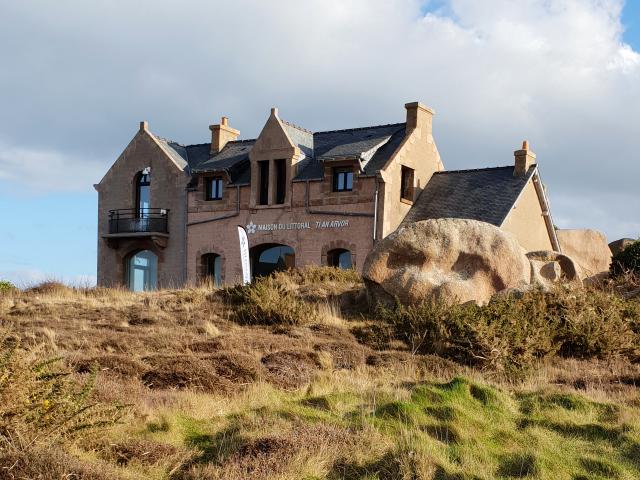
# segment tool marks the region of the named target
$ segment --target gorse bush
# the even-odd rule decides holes
[[[15,290],[16,288],[11,282],[4,280],[0,280],[0,294],[11,291]]]
[[[70,374],[59,367],[59,359],[51,359],[43,361],[34,361],[18,348],[19,344],[15,337],[0,337],[0,451],[23,451],[27,449],[42,448],[73,439],[93,429],[110,426],[120,421],[125,412],[125,407],[117,405],[104,405],[90,401],[95,379],[95,371],[82,383],[75,382]]]
[[[611,272],[615,275],[619,275],[625,273],[640,273],[640,240],[638,240],[627,246],[624,250],[613,256],[611,266]]]
[[[256,279],[253,283],[245,286],[237,286],[225,289],[224,293],[234,306],[234,314],[241,323],[252,324],[281,325],[295,325],[314,322],[317,318],[317,308],[301,299],[282,282],[278,276],[270,276]]]
[[[564,356],[578,358],[600,358],[612,356],[626,356],[634,359],[640,355],[640,303],[633,301],[627,301],[613,294],[596,290],[571,290],[559,289],[549,293],[538,291],[529,292],[520,298],[509,296],[498,297],[485,306],[470,305],[450,305],[434,300],[415,306],[397,304],[392,309],[379,304],[375,311],[377,316],[391,325],[398,336],[416,353],[436,354],[469,365],[499,370],[520,370],[532,365],[535,361],[557,353]]]

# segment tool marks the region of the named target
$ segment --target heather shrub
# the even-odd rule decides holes
[[[252,324],[281,325],[295,325],[313,322],[317,320],[317,308],[301,299],[275,276],[269,276],[257,279],[249,285],[232,287],[224,290],[224,294],[234,306],[234,314],[241,323]]]
[[[640,273],[640,240],[638,240],[628,246],[623,250],[612,257],[611,270],[612,274],[617,275],[625,273]]]

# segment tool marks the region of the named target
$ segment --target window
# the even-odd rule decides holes
[[[336,267],[342,269],[350,269],[353,267],[352,260],[352,256],[350,251],[346,249],[336,249],[330,250],[327,254],[327,262],[328,266]]]
[[[223,185],[223,177],[212,177],[206,179],[206,200],[218,200],[222,199]]]
[[[275,271],[280,271],[295,267],[295,253],[292,247],[280,244],[262,244],[254,246],[250,250],[252,268],[252,275],[255,277],[268,275]]]
[[[154,290],[157,288],[157,256],[152,252],[148,250],[143,250],[129,257],[127,264],[127,283],[129,289],[136,292]]]
[[[259,205],[268,205],[269,201],[269,161],[268,160],[264,161],[258,161],[259,169]]]
[[[414,200],[414,170],[408,167],[402,166],[401,171],[401,199],[412,201]]]
[[[353,188],[353,168],[334,168],[333,173],[333,191],[351,191]]]
[[[205,279],[210,279],[214,285],[219,286],[222,284],[222,275],[221,268],[222,258],[220,255],[213,253],[208,253],[202,256],[202,262],[203,274]]]
[[[275,204],[282,204],[285,202],[286,186],[286,164],[284,159],[279,159],[274,162],[276,177],[276,195]]]
[[[139,218],[145,218],[148,216],[150,207],[150,169],[147,168],[137,174],[136,185],[136,216]]]

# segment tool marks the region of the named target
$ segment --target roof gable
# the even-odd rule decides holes
[[[535,165],[523,176],[513,176],[514,166],[479,169],[435,172],[403,221],[403,224],[427,219],[446,218],[460,218],[478,220],[498,226],[502,224],[515,204],[526,185],[532,178],[536,170]]]

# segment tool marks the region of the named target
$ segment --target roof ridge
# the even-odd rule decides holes
[[[152,134],[159,140],[161,140],[169,144],[175,144],[181,147],[185,147],[185,145],[181,144],[180,143],[170,139],[163,137],[160,136],[156,134]]]
[[[433,173],[435,174],[462,173],[481,171],[495,170],[502,169],[513,168],[513,165],[505,165],[507,166],[491,167],[487,167],[471,169],[446,170],[435,172]]]
[[[313,134],[314,132],[303,127],[302,127],[280,118],[280,121],[285,124],[291,127],[295,128],[304,132]]]
[[[369,126],[352,128],[344,129],[331,130],[321,131],[314,132],[314,134],[324,133],[328,133],[345,132],[352,131],[365,130],[375,128],[389,127],[396,126],[406,125],[406,122],[398,122],[400,123],[395,123],[375,125]]]

